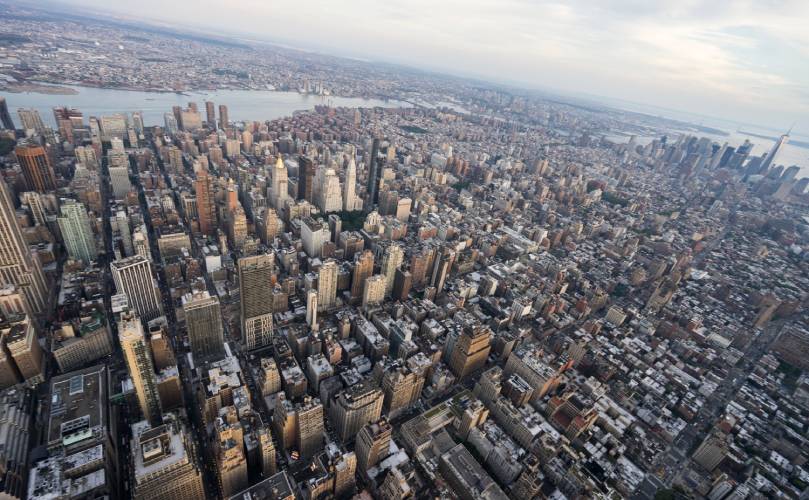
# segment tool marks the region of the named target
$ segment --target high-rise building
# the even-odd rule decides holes
[[[316,167],[313,161],[309,157],[301,155],[299,159],[298,180],[298,199],[302,199],[314,204],[313,195],[314,178],[316,173]]]
[[[322,248],[324,244],[330,241],[331,235],[328,225],[321,220],[306,216],[301,219],[300,232],[304,250],[308,256],[313,258],[322,256]]]
[[[365,250],[360,254],[355,255],[354,265],[351,288],[351,298],[356,299],[361,298],[365,284],[365,280],[373,274],[374,260],[374,256],[373,252],[369,250]]]
[[[373,138],[372,145],[368,160],[366,163],[368,176],[367,183],[367,192],[368,200],[366,209],[370,211],[378,203],[378,190],[381,177],[382,161],[379,157],[379,138]]]
[[[238,275],[240,291],[240,304],[242,335],[243,340],[248,350],[269,345],[272,339],[272,317],[273,311],[272,288],[271,284],[274,270],[274,258],[272,254],[255,255],[238,259]]]
[[[205,497],[202,473],[195,451],[197,447],[193,441],[193,437],[174,414],[167,414],[159,425],[151,425],[146,420],[133,424],[131,449],[132,457],[132,498],[136,500],[164,499],[183,500],[193,500]]]
[[[318,298],[318,294],[317,290],[311,289],[307,292],[306,313],[306,320],[307,324],[311,330],[317,330],[317,318]]]
[[[159,289],[157,283],[152,274],[151,265],[148,259],[141,255],[135,255],[111,263],[110,268],[117,291],[126,295],[129,305],[143,321],[148,321],[162,315],[162,309]]]
[[[33,413],[35,400],[30,390],[17,387],[0,392],[0,448],[0,496],[7,499],[19,499],[26,498],[28,482],[28,459],[31,448],[29,444],[33,428]]]
[[[202,128],[202,117],[198,111],[189,107],[181,110],[179,123],[182,130],[192,132]]]
[[[321,266],[318,272],[317,303],[318,311],[325,311],[334,307],[336,303],[336,297],[338,273],[338,269],[337,262],[332,259],[327,259]]]
[[[127,127],[127,122],[126,117],[122,114],[115,114],[108,116],[102,116],[99,121],[100,131],[102,141],[110,141],[114,138],[122,139],[126,135]]]
[[[162,411],[149,344],[146,339],[141,321],[136,315],[130,312],[126,312],[121,315],[118,325],[119,340],[143,417],[155,426],[162,421]]]
[[[209,128],[216,130],[217,127],[215,115],[215,106],[214,102],[210,101],[205,101],[206,111],[206,121]]]
[[[358,469],[363,475],[367,473],[368,469],[374,466],[389,455],[390,444],[392,432],[392,427],[388,421],[384,419],[364,425],[357,435],[355,447]]]
[[[0,326],[0,335],[13,359],[21,378],[29,385],[34,386],[44,381],[44,354],[38,340],[36,330],[31,319],[26,316],[8,317]]]
[[[191,351],[195,359],[219,359],[225,356],[223,329],[220,306],[218,297],[213,297],[206,291],[196,291],[186,294],[182,299]]]
[[[271,172],[271,192],[270,194],[271,202],[276,209],[283,208],[285,200],[289,198],[288,189],[288,172],[281,156],[279,155]]]
[[[11,191],[5,182],[0,179],[0,285],[15,285],[24,293],[31,309],[37,314],[44,314],[48,299],[48,291],[44,274],[38,257],[32,254],[20,228]]]
[[[404,252],[400,244],[392,243],[385,248],[382,259],[380,269],[381,273],[386,279],[385,291],[386,295],[390,295],[393,290],[396,271],[402,264],[404,257]]]
[[[381,414],[384,396],[381,390],[364,381],[346,388],[334,397],[329,407],[329,414],[331,423],[341,441],[346,442],[353,440],[357,433],[365,424],[378,421]]]
[[[81,260],[85,263],[89,263],[96,260],[97,254],[95,239],[87,212],[84,206],[72,199],[62,199],[60,207],[61,215],[58,219],[59,228],[70,258]]]
[[[299,452],[301,457],[308,458],[313,456],[322,449],[324,428],[324,419],[323,406],[318,398],[311,398],[307,396],[301,403],[295,405],[296,426],[295,447]]]
[[[34,131],[36,134],[43,135],[46,128],[37,110],[33,109],[27,109],[19,108],[18,113],[23,130],[26,131],[26,135],[29,135],[27,131]]]
[[[16,148],[15,152],[21,167],[28,189],[42,193],[55,190],[57,186],[54,172],[49,155],[43,146],[33,145],[21,145]]]
[[[761,164],[760,168],[760,172],[765,173],[769,168],[772,164],[780,150],[789,142],[790,134],[791,130],[786,133],[780,136],[771,149],[767,154]]]
[[[386,278],[382,275],[375,275],[370,277],[366,278],[362,296],[362,307],[365,308],[381,304],[384,300],[385,294],[385,288]]]
[[[216,436],[214,452],[215,456],[215,464],[221,497],[228,498],[247,487],[249,483],[248,478],[247,461],[244,449],[243,429],[239,421],[233,422],[220,418],[215,422]],[[236,408],[231,407],[234,412]]]
[[[229,122],[228,109],[226,105],[219,105],[219,115],[220,117],[219,128],[224,130],[228,128]]]
[[[329,213],[341,211],[343,205],[342,200],[340,182],[335,170],[330,168],[323,170],[319,179],[319,184],[317,192],[317,199],[315,203],[323,213]]]
[[[348,211],[353,211],[358,210],[356,192],[356,163],[353,157],[352,157],[346,169],[343,196],[343,210]]]
[[[14,124],[10,115],[7,102],[5,97],[0,96],[0,125],[3,129],[14,130],[15,128]]]
[[[404,301],[408,297],[412,284],[412,276],[410,272],[400,268],[396,268],[394,275],[394,286],[392,292],[392,297],[396,300]]]
[[[206,169],[202,168],[197,173],[195,181],[195,190],[200,232],[205,235],[214,235],[216,227],[216,208],[214,199],[213,180]]]
[[[488,328],[482,327],[471,328],[467,327],[463,331],[459,336],[454,345],[450,354],[450,367],[452,371],[458,379],[462,379],[471,373],[483,367],[490,351],[491,332]]]

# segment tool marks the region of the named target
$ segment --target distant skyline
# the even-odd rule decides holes
[[[804,0],[771,1],[691,0],[575,0],[564,2],[521,0],[408,0],[333,2],[322,0],[303,0],[293,4],[263,0],[185,0],[112,3],[107,0],[61,0],[66,5],[138,19],[156,21],[218,35],[261,39],[333,55],[401,64],[411,67],[570,95],[603,96],[730,120],[786,129],[795,122],[797,132],[809,129],[809,4]]]

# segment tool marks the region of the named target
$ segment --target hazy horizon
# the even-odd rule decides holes
[[[809,3],[790,0],[772,6],[751,0],[746,2],[690,0],[653,2],[625,0],[555,2],[519,0],[492,1],[388,2],[381,6],[367,0],[338,5],[320,0],[298,2],[295,9],[279,9],[280,4],[246,0],[230,4],[211,0],[163,2],[144,0],[138,4],[111,5],[103,0],[62,0],[58,3],[112,14],[196,29],[214,35],[249,38],[337,56],[404,65],[419,69],[571,96],[614,99],[727,120],[785,129],[794,123],[796,131],[809,131],[809,32],[803,28],[809,19]]]

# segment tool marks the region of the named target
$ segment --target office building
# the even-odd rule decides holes
[[[182,300],[189,340],[193,356],[197,361],[205,359],[220,359],[225,356],[223,329],[220,306],[218,297],[213,297],[206,291],[195,291],[184,296]]]
[[[318,290],[311,289],[307,292],[306,299],[307,297],[306,306],[306,320],[307,324],[311,330],[316,331],[318,323],[317,322],[318,300]]]
[[[140,254],[111,262],[110,267],[117,291],[126,295],[129,305],[143,321],[149,321],[162,315],[162,307],[158,284],[152,274],[151,265],[148,259]]]
[[[12,130],[16,129],[13,122],[8,108],[8,104],[5,97],[0,96],[0,125],[3,129]]]
[[[356,438],[355,451],[357,459],[357,465],[359,470],[363,475],[367,473],[368,469],[374,466],[389,455],[392,427],[388,421],[384,419],[367,424],[360,430]]]
[[[32,391],[17,386],[0,392],[0,497],[8,499],[21,499],[26,497],[28,482],[28,464],[35,398]]]
[[[288,174],[287,169],[281,156],[279,155],[273,168],[271,171],[271,181],[270,196],[272,204],[277,210],[283,208],[286,200],[289,199],[288,186]]]
[[[281,471],[234,495],[228,500],[257,500],[261,499],[284,500],[294,500],[297,498],[296,493],[297,489],[292,480],[286,471]]]
[[[84,206],[72,199],[62,199],[60,205],[61,216],[57,219],[65,246],[70,257],[74,259],[81,260],[85,263],[89,263],[96,260],[97,254],[95,239],[87,212]]]
[[[488,500],[505,500],[509,498],[476,460],[463,444],[459,444],[440,456],[439,463],[439,470],[443,478],[448,482],[452,489],[459,498],[484,498]]]
[[[306,216],[301,219],[301,237],[304,249],[308,256],[313,258],[321,256],[323,245],[331,241],[331,234],[328,225],[321,220]]]
[[[404,252],[400,244],[392,243],[385,248],[382,259],[380,272],[385,278],[385,294],[389,295],[393,292],[395,280],[396,272],[403,262],[404,256]]]
[[[488,328],[482,327],[477,327],[473,328],[467,327],[463,331],[458,337],[450,353],[450,367],[452,371],[458,379],[462,379],[468,375],[482,368],[485,364],[490,350],[491,332]]]
[[[57,187],[54,171],[49,154],[43,146],[35,145],[21,145],[16,147],[15,154],[20,164],[21,169],[27,185],[28,189],[41,193],[44,193],[55,190]]]
[[[249,350],[269,345],[272,339],[273,317],[272,283],[274,271],[274,258],[272,253],[240,258],[238,262],[238,273],[240,296],[240,307],[242,334],[243,342]]]
[[[378,202],[379,195],[378,191],[382,173],[382,160],[379,156],[379,149],[380,139],[375,137],[372,141],[372,145],[369,157],[366,163],[368,176],[367,181],[367,194],[368,198],[366,208],[369,212]]]
[[[210,236],[215,234],[216,226],[216,209],[214,197],[213,180],[210,176],[206,168],[202,167],[196,174],[196,178],[194,182],[197,206],[197,210],[199,223],[199,229],[202,234]]]
[[[392,298],[395,300],[403,301],[407,299],[412,285],[412,276],[410,272],[402,269],[403,268],[397,268],[394,273],[394,284],[392,292]]]
[[[130,312],[126,312],[121,315],[118,325],[118,336],[127,366],[136,394],[143,418],[155,425],[161,422],[162,412],[149,343],[145,337],[142,323],[136,315]]]
[[[16,215],[12,192],[4,181],[0,181],[0,226],[0,286],[14,285],[25,294],[29,307],[37,314],[44,314],[49,294],[44,274],[38,257],[32,254],[20,228]]]
[[[385,290],[386,278],[382,275],[375,275],[370,277],[366,278],[362,296],[362,307],[365,308],[378,305],[384,301],[385,295]]]
[[[219,113],[220,119],[219,124],[219,128],[224,130],[228,128],[229,124],[229,120],[228,109],[226,105],[219,105]]]
[[[318,311],[325,311],[333,308],[336,304],[336,298],[338,274],[338,269],[337,262],[332,259],[327,259],[321,266],[318,272],[317,303]]]
[[[315,204],[320,209],[322,213],[327,213],[338,212],[342,210],[343,203],[342,199],[340,181],[334,169],[329,168],[327,169],[322,169],[318,179],[317,199],[315,200]]]
[[[312,159],[303,155],[299,157],[298,182],[298,199],[307,201],[314,204],[313,195],[314,180],[316,173],[316,167]]]
[[[343,210],[348,211],[354,211],[360,209],[357,196],[356,195],[356,162],[352,156],[346,169],[343,194]]]
[[[21,378],[28,386],[35,386],[44,381],[45,355],[39,343],[34,325],[31,319],[25,316],[8,317],[0,326],[0,335],[8,352],[12,356],[14,363]]]
[[[106,316],[101,310],[94,310],[91,314],[82,317],[77,325],[70,323],[66,323],[52,332],[50,350],[62,374],[79,368],[113,353],[113,341],[110,327],[106,320]]]
[[[374,260],[374,256],[373,252],[369,250],[365,250],[361,254],[355,255],[351,286],[351,295],[352,299],[359,299],[362,295],[365,284],[365,280],[373,274]]]
[[[363,381],[345,389],[335,396],[329,407],[330,421],[339,438],[344,442],[352,441],[364,424],[378,421],[381,414],[384,397],[382,391],[367,382]]]
[[[215,106],[214,102],[210,101],[205,101],[206,113],[206,122],[209,128],[215,130],[217,129],[217,125],[215,115]]]
[[[37,110],[20,108],[18,111],[18,116],[20,120],[22,130],[25,132],[26,137],[30,137],[33,135],[46,136],[48,131]]]
[[[136,500],[166,499],[179,500],[196,500],[205,497],[202,473],[196,454],[197,445],[193,442],[193,437],[177,417],[172,414],[166,414],[160,424],[151,425],[146,421],[141,421],[132,425],[131,451],[132,455],[132,497]]]
[[[127,127],[127,121],[125,116],[121,114],[115,114],[108,116],[102,116],[99,121],[100,132],[102,141],[110,141],[114,138],[123,139],[126,133]]]

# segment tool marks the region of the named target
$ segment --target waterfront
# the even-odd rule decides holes
[[[148,92],[73,86],[64,85],[78,90],[76,95],[58,95],[30,92],[5,94],[15,125],[20,126],[17,108],[32,108],[38,110],[44,121],[52,127],[56,126],[52,110],[55,106],[67,106],[81,110],[85,117],[109,115],[116,113],[142,111],[146,125],[163,125],[163,114],[171,111],[172,105],[187,106],[188,102],[196,102],[204,114],[204,101],[211,101],[228,106],[229,117],[233,121],[257,120],[262,121],[275,119],[290,115],[296,111],[313,109],[316,105],[327,104],[338,107],[406,107],[411,105],[400,101],[300,94],[295,92],[240,90],[190,91],[182,94]]]

